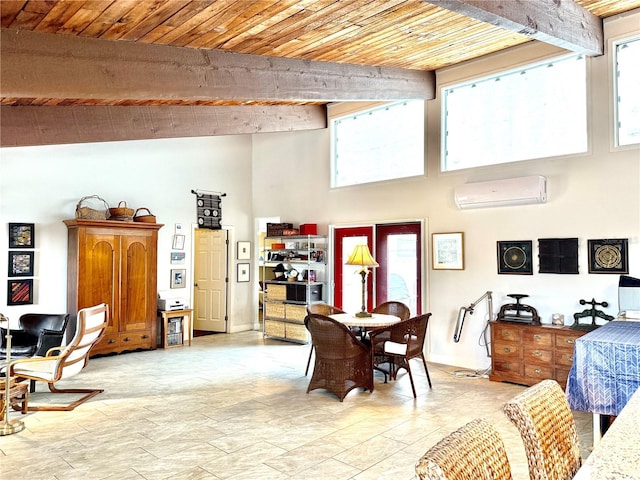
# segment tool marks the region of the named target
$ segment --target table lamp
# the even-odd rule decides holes
[[[372,256],[367,245],[365,244],[356,245],[346,263],[348,265],[353,265],[361,267],[359,272],[362,278],[362,306],[360,312],[356,313],[355,317],[371,317],[372,315],[366,311],[365,292],[366,277],[369,272],[369,267],[378,267],[379,265]]]

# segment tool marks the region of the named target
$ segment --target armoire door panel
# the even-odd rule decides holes
[[[110,318],[105,333],[110,333],[118,331],[119,309],[119,266],[120,262],[119,255],[118,238],[112,235],[100,235],[88,234],[85,238],[86,243],[84,251],[85,255],[81,263],[80,274],[83,284],[79,298],[79,308],[85,308],[104,303],[109,305]]]
[[[148,287],[151,282],[150,273],[150,254],[147,243],[148,239],[144,237],[130,236],[123,236],[121,240],[122,244],[122,251],[127,253],[123,259],[121,271],[121,303],[120,307],[122,314],[120,327],[121,331],[141,330],[148,328],[148,322],[150,301],[155,299],[154,295],[149,296]]]

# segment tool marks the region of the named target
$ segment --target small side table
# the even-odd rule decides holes
[[[179,346],[184,346],[185,342],[185,334],[189,347],[193,338],[192,325],[192,309],[182,309],[184,310],[162,311],[159,312],[162,318],[162,345],[164,349]]]

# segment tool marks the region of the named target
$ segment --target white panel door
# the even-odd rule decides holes
[[[218,332],[227,332],[227,298],[228,276],[227,272],[228,252],[227,230],[195,229],[194,268],[194,329],[199,330]]]

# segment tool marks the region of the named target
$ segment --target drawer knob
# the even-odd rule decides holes
[[[106,343],[111,344],[115,343],[115,340],[113,339],[111,339]]]
[[[126,337],[125,336],[124,341],[129,341],[132,339],[130,337]]]
[[[568,360],[572,362],[573,362],[574,357],[572,356],[574,355],[570,355],[569,357],[568,355]]]
[[[140,338],[145,339],[149,338],[150,337],[146,334],[145,334]]]
[[[575,340],[573,339],[567,339],[567,343],[570,344],[574,344],[575,342]]]
[[[511,333],[510,331],[503,331],[502,335],[504,336],[502,337],[508,337],[512,334]]]
[[[505,347],[504,350],[505,353],[510,353],[511,351],[512,350],[508,347]]]
[[[534,337],[535,340],[541,340],[541,335],[537,334],[535,334]]]
[[[541,369],[537,369],[533,371],[535,372],[534,373],[538,375],[540,375],[542,373]]]
[[[542,352],[538,351],[537,351],[533,353],[533,356],[536,357],[540,357],[542,356]]]

